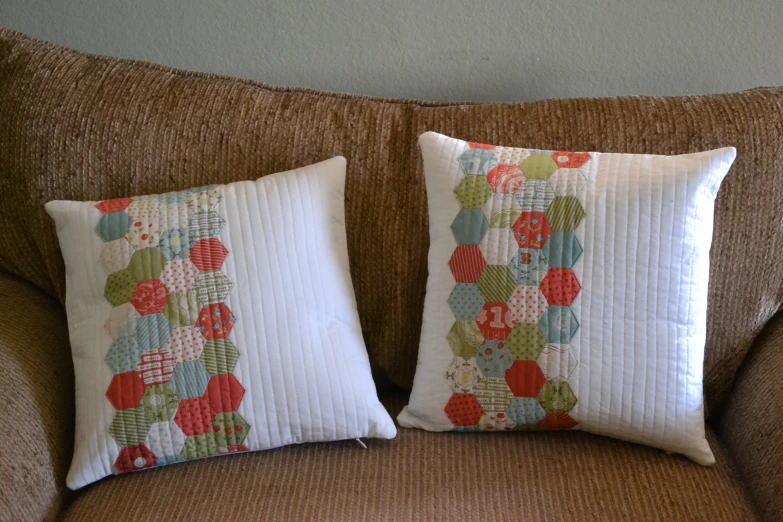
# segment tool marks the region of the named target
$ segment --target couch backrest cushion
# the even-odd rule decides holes
[[[758,89],[736,94],[693,97],[553,100],[521,104],[446,104],[385,100],[271,87],[249,81],[181,71],[137,62],[87,55],[26,37],[13,31],[0,30],[0,224],[0,268],[28,280],[62,299],[65,285],[63,266],[53,226],[42,205],[51,199],[98,200],[255,178],[341,155],[347,157],[346,217],[351,268],[364,335],[379,382],[410,388],[415,368],[427,271],[428,234],[426,200],[417,135],[430,130],[473,141],[534,148],[639,153],[677,154],[729,146],[737,147],[738,157],[718,196],[712,253],[708,334],[705,365],[705,391],[709,406],[715,407],[724,397],[752,339],[783,302],[783,265],[774,254],[783,249],[783,89]]]

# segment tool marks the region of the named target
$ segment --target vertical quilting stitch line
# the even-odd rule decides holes
[[[703,209],[703,202],[707,197],[702,189],[706,178],[712,183],[715,175],[713,158],[711,157],[708,161],[706,170],[703,164],[703,159],[699,158],[698,172],[702,175],[694,192],[694,204],[688,206],[691,181],[690,172],[687,177],[686,186],[686,208],[693,213],[694,230],[698,233],[703,230],[705,219],[714,220],[714,194],[709,199],[710,215],[706,219],[704,212],[697,212]],[[687,285],[686,311],[685,309],[686,324],[691,325],[695,324],[693,313],[693,284],[697,258],[695,244],[691,244],[690,252],[683,246],[682,258],[678,266],[685,267],[685,257],[689,257],[687,266],[688,280],[691,284]],[[684,338],[685,344],[686,366],[683,387],[686,391],[682,396],[681,402],[686,402],[693,382],[691,372],[697,362],[699,370],[703,373],[704,356],[701,361],[694,361],[694,349],[691,332],[685,332]],[[698,399],[702,405],[701,414],[696,426],[689,426],[687,431],[689,440],[693,438],[694,428],[700,429],[702,438],[704,438],[703,395],[703,384]],[[691,216],[685,215],[682,219],[682,235],[687,229],[688,221]],[[689,404],[685,403],[682,407],[686,418],[691,418],[689,410]],[[677,305],[677,317],[681,315],[681,308],[683,301],[680,295]],[[706,266],[709,271],[709,249],[706,249]],[[706,323],[703,333],[705,344],[706,342]],[[703,383],[703,377],[695,383],[697,384]],[[708,239],[712,242],[712,234]],[[704,352],[704,345],[700,348]],[[695,449],[695,445],[688,449]],[[683,277],[680,273],[680,282]],[[713,222],[711,230],[715,227]],[[683,288],[678,288],[679,293]],[[701,257],[697,261],[702,262]]]
[[[644,202],[649,209],[650,227],[648,233],[649,249],[648,247],[646,267],[652,266],[653,253],[653,237],[660,237],[661,229],[660,208],[657,215],[653,215],[654,210],[652,189],[649,179],[643,188],[639,179],[636,185],[637,195],[640,207]],[[654,377],[658,376],[657,359],[653,362],[648,359],[645,365],[645,397],[650,396],[646,383],[652,383],[652,392],[653,396],[657,395],[658,380]],[[654,285],[649,286],[645,296],[645,317],[649,317],[651,309],[653,314],[657,316],[657,307],[651,304],[659,290],[660,281],[656,280]],[[657,338],[651,344],[651,327],[646,323],[645,330],[644,346],[642,348],[642,353],[649,353],[650,346],[657,346]],[[657,407],[653,404],[649,428],[651,432],[651,438],[655,438],[654,430],[656,425]],[[649,404],[645,399],[642,408],[642,412],[647,411]],[[661,174],[651,168],[650,177]],[[643,431],[647,430],[648,424],[643,422]],[[646,193],[645,201],[642,201],[642,191]],[[656,328],[652,328],[653,335]],[[647,417],[645,412],[642,417]],[[653,225],[657,223],[657,228]]]
[[[261,180],[264,185],[264,206],[260,200],[256,202],[259,214],[270,230],[269,238],[271,241],[265,239],[264,244],[268,252],[275,252],[268,256],[270,269],[273,261],[276,266],[275,268],[276,276],[270,277],[270,282],[273,289],[273,299],[272,306],[267,308],[275,318],[273,324],[280,324],[278,316],[284,317],[289,325],[287,311],[278,298],[277,294],[274,290],[274,279],[277,278],[280,287],[285,287],[284,282],[280,276],[282,263],[277,254],[285,250],[278,247],[278,242],[274,228],[275,221],[271,215],[269,202],[274,200],[278,205],[282,202],[277,180],[273,178]],[[289,421],[289,426],[292,418],[296,418],[296,425],[301,430],[302,423],[298,409],[294,409],[293,415],[291,409],[291,401],[285,400],[286,417]],[[281,357],[281,363],[283,354],[279,349],[282,344],[280,328],[273,332],[265,331],[268,346],[272,346],[268,335],[275,335],[275,344]],[[288,378],[291,383],[295,382],[292,368],[287,378],[282,370],[280,374],[281,382],[284,388],[282,394],[286,395],[285,383]],[[270,357],[271,350],[267,349],[265,353],[270,374],[273,370]],[[294,386],[293,395],[293,404],[299,404],[298,395]],[[290,441],[290,432],[286,438],[281,431],[278,438],[283,441]],[[286,430],[285,426],[276,419],[278,430]],[[291,338],[288,333],[284,333],[284,338],[290,342]],[[272,388],[274,393],[275,381],[273,377],[272,382]],[[275,410],[278,411],[277,404]]]
[[[294,176],[285,180],[285,187],[286,194],[294,193],[303,205],[288,204],[289,223],[294,223],[293,213],[295,208],[300,211],[303,222],[305,244],[314,251],[314,255],[305,255],[307,259],[320,260],[317,238],[312,237],[312,233],[315,228],[314,224],[317,214],[322,214],[320,206],[322,194],[316,190],[319,204],[317,211],[313,205],[313,192],[311,188],[312,180],[321,177],[320,167],[313,173],[305,174],[298,170]],[[313,416],[313,404],[321,404],[320,398],[318,373],[311,364],[306,364],[304,360],[305,356],[304,352],[300,352],[301,367],[305,369],[309,374],[304,383],[307,390],[308,402],[308,417],[311,421],[307,439],[325,438],[324,420],[326,416],[319,413],[317,417]],[[311,319],[307,313],[308,326],[319,326],[323,323],[324,299],[322,295],[319,303],[316,299],[312,275],[312,270],[320,270],[320,264],[314,263],[309,263],[306,270],[297,274],[296,278],[292,277],[292,287],[296,286],[294,279],[299,282],[302,296],[307,301],[305,294],[309,294],[315,318],[315,325],[310,324]],[[313,360],[318,355],[323,361],[323,368],[327,366],[319,331],[313,332],[313,328],[308,327],[309,347],[313,354]],[[295,230],[292,234],[294,238],[293,249],[298,250],[297,234]],[[329,386],[329,397],[334,398],[330,380],[326,379]],[[305,191],[302,187],[301,178],[304,178]],[[313,422],[314,418],[318,419],[318,427]],[[309,206],[306,213],[304,209],[305,204]],[[291,196],[287,196],[290,203]],[[295,253],[299,258],[299,251]],[[303,281],[306,276],[307,282]]]
[[[367,401],[374,399],[363,394],[358,394],[355,385],[355,380],[349,377],[345,379],[350,389],[350,398],[353,405],[353,423],[347,423],[348,410],[342,386],[340,388],[340,394],[343,405],[342,413],[346,430],[348,426],[354,426],[359,432],[344,432],[339,438],[347,438],[353,435],[365,435],[369,433],[370,422]],[[331,179],[332,173],[325,173],[314,177],[320,199],[319,212],[328,222],[330,230],[335,230],[335,221],[337,217],[332,214],[335,210],[332,200],[335,199],[332,192],[332,186],[335,182]],[[342,368],[351,368],[350,359],[345,352],[345,347],[339,346],[335,350],[333,338],[329,331],[329,324],[336,323],[340,329],[343,324],[343,318],[329,314],[326,332],[328,341],[332,348],[332,353],[336,361],[338,354],[344,364]],[[339,292],[342,296],[344,288],[331,288],[327,299],[326,289],[322,285],[318,285],[322,295],[322,303],[329,303],[327,310],[337,310],[335,303],[335,295]],[[323,242],[324,238],[320,236],[316,244],[319,251],[326,251],[326,247]],[[322,178],[328,175],[327,190],[324,190]],[[340,241],[340,245],[332,245],[346,248],[346,260],[348,260],[347,245]],[[359,402],[356,400],[361,396],[362,415],[359,414]],[[358,429],[361,418],[365,419],[363,429]],[[336,230],[337,234],[343,235],[345,230],[344,218],[342,231]],[[340,267],[334,267],[336,273],[340,273]],[[340,205],[343,209],[344,216],[344,198]],[[350,271],[347,283],[351,285]],[[324,256],[325,260],[332,256]],[[342,341],[341,337],[338,341]]]
[[[674,281],[676,294],[672,294],[672,278],[670,277],[667,288],[667,295],[675,301],[676,310],[674,318],[669,319],[670,324],[674,320],[673,335],[674,339],[669,345],[669,367],[673,362],[676,367],[674,408],[673,415],[666,417],[664,424],[664,442],[671,438],[666,430],[670,423],[675,434],[681,420],[686,420],[681,417],[681,411],[686,410],[682,404],[687,403],[691,353],[691,343],[689,339],[690,327],[682,334],[680,325],[682,314],[682,283],[686,259],[689,247],[684,241],[680,244],[676,280]],[[679,238],[684,239],[688,230],[690,214],[693,210],[691,205],[692,173],[688,168],[684,170],[676,168],[676,163],[672,161],[673,182],[677,181],[678,176],[684,178],[684,183],[674,183],[675,191],[675,209],[680,208],[684,209],[675,221],[675,212],[672,212],[672,221],[671,228],[672,234],[679,219],[680,231]],[[686,307],[685,325],[691,324],[690,301]],[[686,365],[684,376],[680,365],[680,354],[685,355]],[[691,298],[692,276],[692,270],[689,270],[688,298]],[[697,185],[695,197],[700,198],[700,189]],[[672,262],[677,253],[672,250],[671,254]],[[667,380],[672,371],[667,367]],[[692,265],[694,256],[690,256],[690,268]],[[699,160],[699,172],[701,172],[701,160]],[[682,443],[678,441],[676,446],[681,447]],[[672,447],[672,443],[666,442],[667,446]],[[680,205],[679,198],[684,200]],[[689,428],[688,435],[692,433]]]
[[[665,395],[664,407],[668,410],[670,399],[670,386],[672,370],[672,364],[676,362],[676,358],[672,356],[672,352],[676,353],[676,348],[672,349],[672,344],[676,345],[676,339],[673,344],[670,339],[665,339],[665,351],[666,357],[665,364],[666,372],[659,371],[655,374],[663,377]],[[667,440],[671,416],[669,411],[664,411],[662,423],[657,423],[653,426],[661,424],[658,434],[653,438],[659,445]],[[674,213],[672,212],[669,220],[665,223],[663,214],[659,221],[660,225],[659,238],[665,237],[671,238],[674,231],[675,221]],[[675,180],[677,173],[676,163],[672,161],[665,167],[658,167],[662,170],[665,169],[669,172],[657,172],[658,176],[663,182]],[[666,273],[666,291],[662,294],[667,296],[671,295],[672,278],[671,273]],[[663,255],[663,241],[659,241],[656,262],[656,266],[660,266]],[[659,278],[659,285],[658,290],[655,294],[655,309],[659,310],[661,295],[660,287],[662,283]],[[656,328],[656,354],[661,346]],[[675,202],[679,194],[675,183]],[[664,194],[662,190],[660,204],[662,208]],[[676,405],[677,397],[675,397],[675,412],[671,412],[676,414]],[[668,317],[668,299],[666,303]],[[670,250],[669,257],[674,254]],[[667,232],[664,236],[663,230]]]
[[[321,202],[322,195],[318,190],[312,191],[312,183],[316,183],[322,174],[320,165],[313,173],[304,174],[300,171],[290,179],[286,179],[286,192],[294,194],[301,199],[302,205],[297,207],[305,221],[303,234],[310,253],[306,258],[319,260],[321,256],[318,246],[318,238],[312,236],[317,216],[323,218]],[[313,317],[308,313],[308,322],[307,335],[309,339],[309,348],[312,352],[313,362],[317,356],[321,361],[320,367],[327,368],[328,364],[322,334],[319,330],[324,321],[325,301],[322,288],[320,300],[316,295],[315,287],[322,285],[322,280],[313,285],[313,270],[321,271],[320,264],[310,263],[304,271],[297,274],[302,294],[309,293]],[[331,415],[324,415],[319,411],[315,418],[312,413],[314,403],[321,409],[321,396],[319,373],[313,365],[301,363],[310,375],[304,382],[307,389],[310,425],[307,440],[327,439],[324,421],[328,416],[335,420],[334,401],[330,401]],[[327,378],[326,383],[329,389],[329,398],[335,399],[331,381]],[[290,221],[293,222],[294,205],[289,205]],[[322,226],[323,219],[319,219],[318,227]],[[313,202],[314,198],[318,201],[317,209]],[[337,422],[331,431],[336,432]],[[301,187],[304,180],[305,190]],[[304,359],[305,353],[299,355]],[[297,242],[293,246],[297,250]],[[304,193],[308,197],[301,197]]]
[[[612,317],[609,327],[605,331],[608,337],[603,344],[609,355],[602,365],[602,385],[608,384],[608,411],[603,421],[608,424],[610,434],[616,428],[611,425],[619,421],[619,428],[624,431],[622,389],[627,385],[625,375],[620,376],[620,386],[619,407],[615,414],[615,399],[616,387],[613,379],[617,376],[615,361],[614,328],[617,319],[612,315],[615,311],[610,308],[607,312],[607,303],[614,304],[615,300],[616,278],[612,273],[612,280],[607,289],[602,302],[601,317]],[[612,219],[607,219],[604,224],[604,235],[602,239],[604,245],[604,256],[606,256],[606,247],[610,248],[614,254],[617,247],[616,225],[618,220],[618,185],[620,176],[618,168],[609,170],[613,174],[607,178],[607,197],[611,197],[611,203],[606,206],[612,209]],[[609,380],[603,380],[603,368],[608,368]],[[625,183],[632,169],[630,167],[627,172],[623,173]],[[627,262],[627,251],[623,257]],[[617,159],[626,160],[625,156]],[[604,261],[603,266],[608,266]]]
[[[628,248],[629,252],[638,253],[640,240],[643,236],[642,225],[642,215],[638,189],[635,200],[630,200],[635,208],[632,215],[629,204],[626,210],[629,216],[625,230],[626,245],[633,240],[633,246]],[[634,323],[637,316],[637,310],[639,290],[637,286],[638,278],[638,259],[635,255],[635,267],[625,267],[629,276],[626,280],[627,285],[625,294],[626,312],[630,311],[630,317]],[[630,360],[630,379],[632,383],[637,383],[637,358],[635,352],[635,348],[637,341],[636,328],[629,328],[630,341],[624,348],[625,361]],[[631,386],[630,395],[630,403],[637,416],[631,418],[631,424],[644,428],[644,411],[639,412],[635,407],[637,386]],[[631,233],[632,227],[629,223],[634,222],[633,233]],[[642,387],[646,387],[646,381],[643,381]]]
[[[323,349],[323,356],[325,363],[331,362],[334,370],[333,375],[341,375],[337,359],[339,358],[346,362],[345,346],[335,346],[329,327],[330,323],[342,320],[333,315],[329,310],[335,310],[334,299],[335,288],[330,287],[328,296],[322,281],[332,279],[325,277],[316,285],[311,287],[314,294],[317,285],[320,295],[321,308],[318,315],[320,326],[324,326],[323,334],[326,338],[319,339],[319,344],[327,343],[330,348],[329,355]],[[313,207],[313,198],[308,198],[311,216],[319,215],[323,224],[328,222],[328,229],[332,228],[334,217],[331,213],[335,210],[331,201],[333,197],[330,190],[324,191],[322,178],[331,174],[324,165],[320,165],[317,171],[311,178],[316,188],[315,192],[318,196],[318,203],[317,208]],[[345,390],[341,384],[343,379],[338,378],[337,390],[340,398],[342,422],[342,429],[335,422],[335,433],[333,438],[349,438],[348,425],[358,426],[356,415],[355,390],[353,390],[353,380],[349,378],[347,380],[352,390],[351,398],[354,402],[354,424],[349,424],[348,419],[348,411]],[[327,252],[323,235],[312,241],[318,253]],[[334,398],[335,396],[332,380],[328,378],[330,397]],[[332,181],[330,179],[326,189],[330,189]],[[323,267],[319,265],[319,272],[323,271]],[[346,364],[344,368],[351,367]],[[312,273],[308,271],[308,277]],[[328,259],[328,255],[323,258]]]
[[[296,390],[293,404],[286,399],[286,409],[290,412],[292,407],[296,410],[297,433],[292,433],[295,442],[306,442],[306,426],[301,420],[303,412],[309,419],[313,414],[310,408],[310,393],[307,383],[307,376],[304,377],[304,389],[308,411],[304,412],[299,397],[299,370],[308,368],[302,357],[304,331],[299,314],[303,311],[307,312],[307,305],[298,308],[295,303],[302,304],[308,302],[304,287],[297,288],[297,274],[283,272],[279,267],[286,263],[283,255],[298,257],[296,233],[289,234],[287,229],[295,227],[292,209],[294,205],[289,186],[289,178],[297,176],[294,172],[274,181],[275,206],[274,211],[279,219],[279,227],[273,228],[272,233],[276,243],[281,242],[285,248],[275,248],[273,256],[279,265],[275,275],[278,279],[284,296],[289,293],[302,295],[295,298],[294,303],[290,303],[284,297],[276,306],[281,305],[288,325],[297,324],[297,328],[292,328],[289,337],[288,350],[284,350],[279,342],[277,348],[282,359],[284,352],[289,370],[282,378],[284,393],[288,393],[289,387]],[[272,205],[268,205],[267,210],[270,214],[270,226],[274,223],[271,213]],[[293,306],[294,310],[289,310],[287,306]],[[267,203],[273,198],[267,196]],[[296,264],[288,264],[289,269]]]
[[[599,190],[597,184],[600,172],[603,155],[597,154],[596,163],[591,168],[592,179],[588,179],[588,184],[585,189],[586,193],[585,201],[591,200],[593,204],[593,210],[586,209],[586,218],[584,235],[583,239],[584,251],[581,257],[584,269],[582,280],[583,288],[589,289],[590,295],[594,295],[594,287],[595,274],[598,265],[595,261],[595,257],[598,250],[595,231],[598,221],[605,212],[605,204],[602,209],[600,205]],[[594,299],[582,300],[580,323],[576,334],[579,338],[579,354],[577,373],[579,395],[576,407],[584,413],[578,416],[588,419],[590,424],[594,424],[595,420],[590,412],[589,406],[593,399],[589,392],[593,387],[593,376],[595,370],[591,354],[591,331],[585,332],[585,325],[590,324]],[[587,381],[587,386],[582,386],[583,379]],[[592,260],[590,264],[586,263],[588,258]],[[584,365],[587,360],[587,371]],[[587,223],[591,223],[589,231]],[[578,422],[582,423],[580,419],[575,418]],[[593,198],[588,197],[591,193]]]
[[[257,317],[266,317],[264,301],[259,298],[260,315],[256,307],[256,299],[247,299],[250,313],[249,319],[243,312],[240,320],[245,321],[252,320],[255,344],[252,349],[244,333],[250,324],[245,322],[245,329],[239,329],[236,335],[244,340],[243,346],[237,348],[240,352],[240,360],[244,356],[247,368],[244,375],[251,390],[255,390],[258,383],[263,387],[265,380],[261,378],[263,372],[258,366],[262,356],[266,358],[266,371],[271,367],[268,351],[269,343],[264,330],[266,346],[259,345],[258,324]],[[238,231],[242,244],[255,245],[256,241],[266,244],[266,234],[262,223],[256,232],[252,230],[251,207],[258,216],[260,222],[260,204],[259,189],[260,181],[245,184],[243,192],[234,191],[233,195],[237,203],[236,213],[237,221],[234,230]],[[257,295],[262,295],[260,286],[263,282],[256,272],[251,278],[248,256],[255,258],[255,248],[240,249],[235,254],[243,253],[245,277],[248,287],[255,286]],[[256,403],[256,396],[252,391],[243,398],[244,407],[253,412],[254,420],[257,412]],[[262,407],[261,411],[265,419],[264,428],[267,437],[271,437],[271,426],[268,408]],[[262,402],[275,404],[275,393],[273,381],[269,387],[269,398]],[[259,441],[259,445],[263,446],[264,437],[258,432],[255,436]],[[278,434],[278,440],[269,441],[271,446],[276,446],[281,437]],[[256,419],[254,428],[260,432],[261,427]],[[245,222],[239,219],[241,211],[244,210]],[[228,223],[229,237],[233,237],[232,229]],[[254,373],[260,376],[258,380],[252,378]],[[241,296],[236,303],[242,302]],[[255,361],[256,368],[251,368]],[[265,392],[262,398],[267,399]],[[266,190],[264,194],[266,200]]]

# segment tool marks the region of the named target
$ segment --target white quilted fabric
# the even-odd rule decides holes
[[[369,437],[394,438],[397,429],[377,398],[359,322],[349,270],[344,217],[345,158],[338,157],[314,165],[250,181],[158,196],[108,201],[100,211],[95,202],[52,201],[45,208],[55,221],[66,266],[67,286],[66,304],[76,377],[76,450],[66,484],[75,490],[110,474],[225,453],[266,449],[296,443]],[[221,312],[223,321],[234,321],[229,334],[220,336],[201,320],[206,311]],[[128,272],[133,298],[120,283],[110,291],[115,307],[105,297],[106,282]],[[134,265],[134,253],[143,252],[148,260],[160,250],[169,259],[157,267],[152,261]],[[112,210],[117,228],[101,229],[98,224]],[[143,294],[142,289],[152,278],[156,294]],[[235,364],[225,340],[239,352]]]
[[[430,232],[429,273],[418,364],[410,403],[398,417],[399,425],[436,431],[494,429],[573,428],[644,444],[683,454],[704,466],[715,462],[705,437],[702,390],[710,248],[713,226],[714,198],[737,153],[731,148],[671,157],[664,156],[592,153],[572,156],[580,160],[571,165],[567,153],[484,146],[429,132],[420,137],[428,195]],[[487,265],[507,262],[508,239],[495,229],[511,227],[515,219],[527,219],[524,211],[545,211],[551,221],[576,214],[553,210],[576,197],[585,213],[572,231],[584,252],[570,246],[570,269],[582,288],[573,285],[570,307],[576,322],[569,323],[566,308],[545,280],[552,272],[554,244],[519,250],[532,270],[515,273],[517,289],[507,303],[510,313],[493,316],[486,295],[504,287],[501,279],[474,280],[491,269],[502,272],[502,265],[484,268],[479,258],[463,256],[461,272],[449,270],[458,244],[478,244]],[[485,348],[507,350],[516,329],[528,336],[512,362],[492,361]],[[482,206],[490,226],[481,224],[480,214],[469,227],[457,217]],[[573,338],[552,339],[552,322],[572,331]],[[505,222],[492,214],[501,198],[512,214]],[[509,331],[481,329],[494,322],[516,328]],[[503,166],[503,161],[519,161],[520,170]],[[476,185],[472,192],[464,192],[466,178]],[[460,302],[454,301],[455,288],[461,284]],[[479,177],[488,175],[489,193]],[[538,345],[539,327],[546,335]],[[550,187],[535,187],[545,179]],[[457,240],[457,231],[470,235]]]

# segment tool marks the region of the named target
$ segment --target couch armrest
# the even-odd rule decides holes
[[[748,492],[765,520],[783,520],[783,463],[783,313],[778,313],[768,324],[757,339],[737,375],[734,388],[719,418],[719,431],[732,456]]]
[[[66,498],[65,478],[73,451],[74,380],[66,317],[60,303],[28,284],[11,276],[0,273],[0,404],[0,483],[0,518],[10,520],[52,520],[58,517]]]

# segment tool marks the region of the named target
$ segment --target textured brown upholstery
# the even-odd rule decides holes
[[[64,286],[63,267],[53,227],[42,207],[50,199],[92,200],[181,189],[196,185],[247,179],[316,162],[341,153],[348,159],[347,220],[351,267],[363,329],[377,377],[410,388],[414,372],[425,286],[428,242],[426,200],[416,135],[429,129],[472,140],[529,147],[673,154],[731,145],[738,148],[737,160],[719,195],[712,262],[705,392],[710,406],[719,404],[755,335],[783,301],[783,265],[768,253],[783,250],[783,232],[778,221],[783,209],[783,90],[760,89],[737,94],[698,97],[571,100],[516,104],[451,105],[382,100],[271,87],[248,81],[180,71],[147,64],[86,55],[0,29],[0,188],[5,204],[0,207],[0,267],[62,297]]]
[[[736,387],[730,396],[720,420],[721,433],[736,462],[746,488],[765,520],[783,520],[783,312],[774,318],[760,336],[737,375]]]
[[[0,419],[0,439],[4,441],[0,450],[0,520],[54,520],[62,507],[66,494],[64,481],[73,451],[73,374],[66,318],[58,302],[25,282],[0,273],[0,315],[4,318],[0,331]]]
[[[80,493],[65,519],[74,521],[125,520],[217,520],[229,516],[232,520],[405,521],[520,520],[641,521],[647,520],[732,521],[753,520],[752,511],[722,449],[711,439],[718,463],[709,469],[646,447],[579,433],[443,434],[403,429],[395,441],[369,440],[365,451],[355,441],[308,445],[226,458],[217,458],[106,479]],[[384,400],[395,416],[403,404],[404,396]]]

